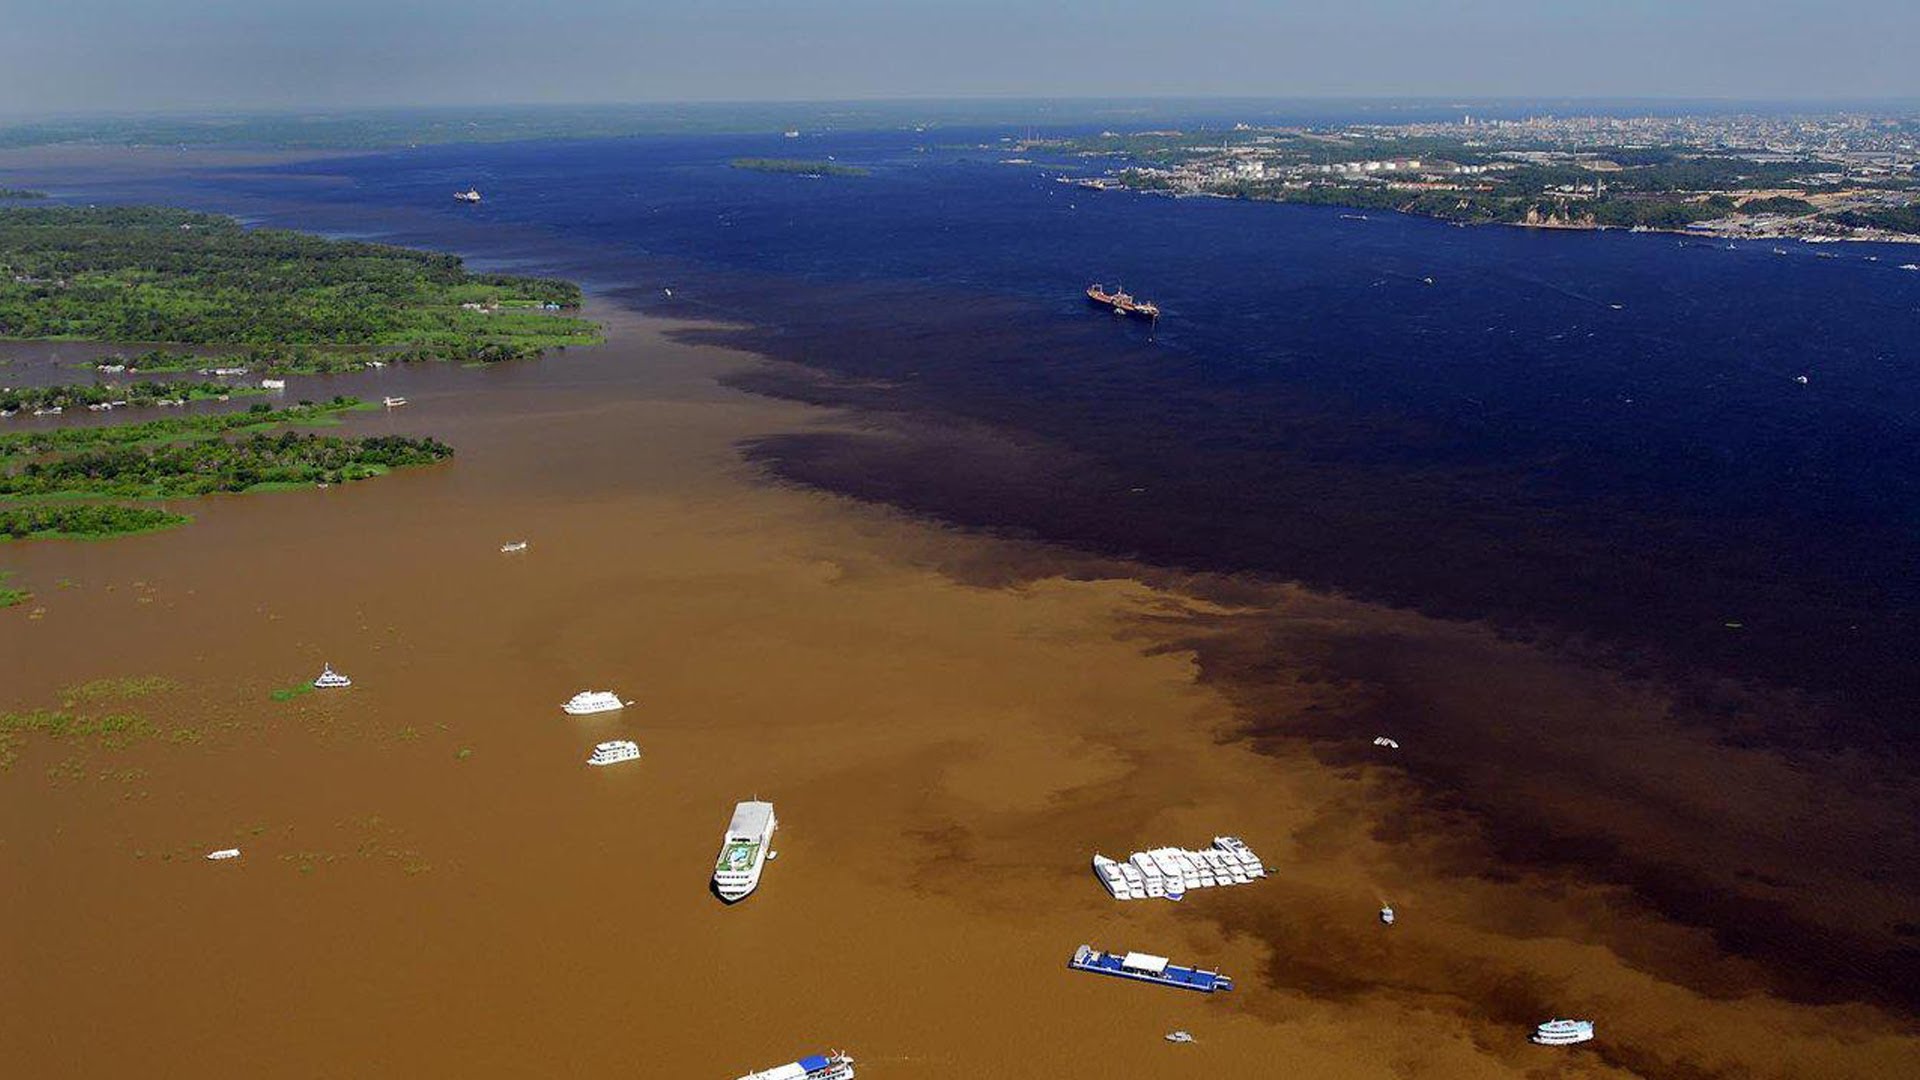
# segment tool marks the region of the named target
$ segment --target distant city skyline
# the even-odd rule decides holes
[[[1874,100],[1920,98],[1920,4],[1907,0],[1854,0],[1839,19],[1831,8],[1799,0],[1617,0],[1604,4],[1519,0],[1356,0],[1315,4],[1196,0],[1175,6],[1136,0],[1038,5],[1001,0],[794,0],[727,0],[698,4],[573,0],[562,13],[504,0],[424,0],[404,5],[370,0],[179,0],[163,5],[118,0],[0,1],[0,112],[14,116],[106,110],[214,110],[670,101],[805,101],[990,97],[1490,97]]]

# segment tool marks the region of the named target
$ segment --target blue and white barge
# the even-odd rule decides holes
[[[766,1070],[749,1073],[738,1080],[851,1080],[855,1075],[853,1058],[843,1053],[833,1051],[826,1054],[819,1054],[803,1057],[796,1061]]]
[[[1215,972],[1174,965],[1168,958],[1151,954],[1132,952],[1121,954],[1101,951],[1083,943],[1068,964],[1073,969],[1206,993],[1233,990],[1232,977]]]

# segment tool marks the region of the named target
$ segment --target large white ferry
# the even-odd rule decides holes
[[[1570,1045],[1590,1041],[1594,1038],[1594,1022],[1589,1020],[1554,1019],[1537,1026],[1535,1033],[1530,1037],[1532,1042],[1542,1045]]]
[[[641,756],[639,748],[635,742],[628,740],[614,740],[597,744],[587,763],[593,766],[604,766],[637,759]]]
[[[587,715],[619,710],[630,704],[611,691],[582,691],[571,698],[562,706],[563,711],[571,715]]]
[[[1215,837],[1211,848],[1200,850],[1161,848],[1132,854],[1126,861],[1117,861],[1096,853],[1091,863],[1097,877],[1115,899],[1126,900],[1156,898],[1179,900],[1191,889],[1251,883],[1267,874],[1259,859],[1239,837]]]
[[[712,880],[717,894],[728,903],[738,902],[757,887],[768,854],[767,849],[777,825],[773,805],[763,801],[746,801],[736,805],[725,835]]]
[[[818,1054],[800,1058],[796,1061],[766,1070],[747,1074],[738,1080],[851,1080],[855,1075],[853,1058],[843,1053],[833,1051],[826,1054]]]

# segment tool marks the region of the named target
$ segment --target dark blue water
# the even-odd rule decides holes
[[[732,320],[749,328],[726,339],[861,381],[856,390],[761,382],[757,388],[989,427],[1057,464],[955,469],[955,443],[922,455],[817,438],[765,442],[755,454],[787,475],[963,521],[1186,566],[1276,574],[1443,613],[1596,640],[1631,665],[1690,667],[1814,691],[1878,734],[1903,735],[1920,674],[1911,641],[1920,630],[1920,346],[1918,248],[1884,245],[1721,244],[1666,235],[1471,228],[1376,212],[1359,221],[1331,209],[1096,193],[1057,184],[1052,171],[1005,164],[999,131],[630,140],[436,148],[226,176],[219,186],[287,223],[374,231],[556,265],[662,312]],[[728,169],[731,157],[828,156],[872,169],[870,177],[814,179]],[[1100,314],[1079,297],[1088,280],[1123,283],[1167,312],[1155,330]],[[454,205],[450,192],[473,183],[487,194],[480,207]],[[297,178],[316,171],[346,181],[315,186]]]

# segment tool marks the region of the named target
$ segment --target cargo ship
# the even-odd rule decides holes
[[[1227,975],[1172,964],[1168,958],[1150,954],[1132,952],[1121,954],[1103,952],[1083,944],[1076,951],[1069,963],[1070,968],[1105,975],[1208,993],[1233,990],[1233,980]]]
[[[1137,299],[1120,288],[1110,292],[1100,283],[1095,283],[1086,288],[1086,295],[1090,302],[1112,310],[1117,315],[1128,315],[1157,320],[1161,313],[1157,305],[1149,301]]]
[[[767,1070],[749,1073],[738,1080],[851,1080],[855,1075],[853,1058],[843,1053],[834,1051],[827,1054],[818,1054],[800,1058],[796,1061]]]
[[[756,888],[769,853],[767,849],[777,825],[772,804],[764,801],[748,801],[737,804],[725,834],[712,879],[715,892],[724,902],[733,903],[745,898]]]

